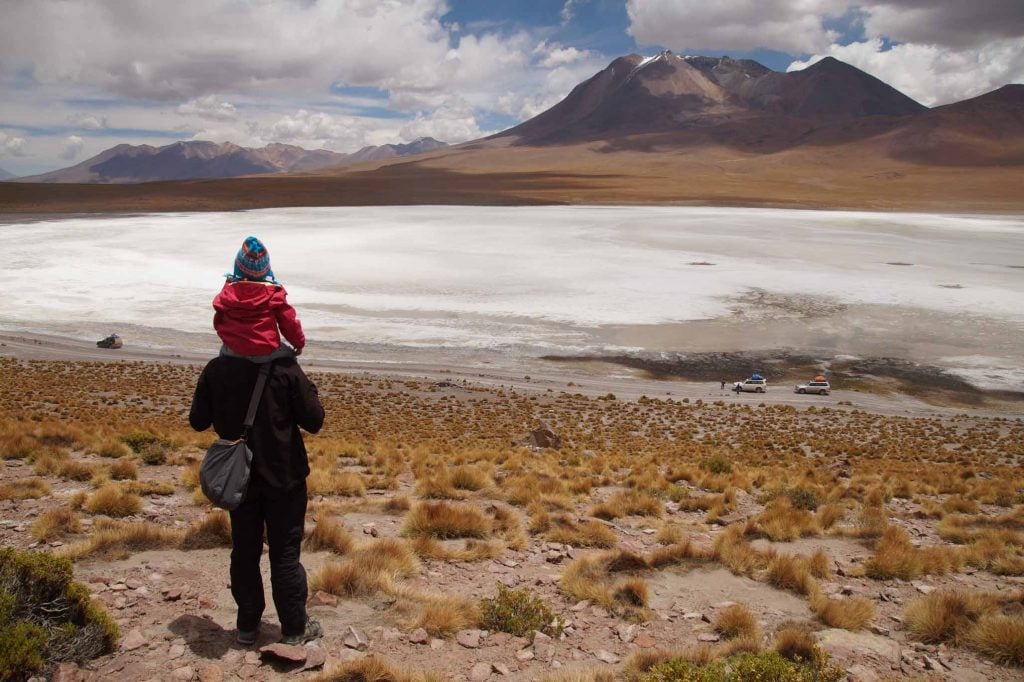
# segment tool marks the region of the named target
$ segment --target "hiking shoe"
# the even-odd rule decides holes
[[[255,629],[251,631],[246,631],[238,630],[236,636],[237,643],[244,646],[250,646],[256,643],[259,633],[259,629]]]
[[[282,637],[281,643],[288,645],[300,645],[305,643],[322,637],[323,633],[322,628],[319,622],[311,619],[307,619],[304,632],[298,635],[286,636]]]

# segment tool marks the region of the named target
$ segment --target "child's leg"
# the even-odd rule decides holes
[[[229,357],[244,358],[256,364],[264,364],[280,358],[289,357],[294,357],[294,350],[288,346],[283,344],[269,354],[257,356],[248,356],[237,353],[225,345],[222,345],[220,353],[223,356]]]

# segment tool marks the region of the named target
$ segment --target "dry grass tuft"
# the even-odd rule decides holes
[[[545,524],[531,524],[531,529],[542,528],[544,537],[549,541],[579,547],[611,548],[617,545],[618,537],[610,527],[599,521],[593,519],[577,522],[570,514],[558,514],[548,517]],[[535,516],[534,521],[539,517]]]
[[[616,584],[613,590],[612,596],[615,602],[631,607],[646,607],[649,600],[649,588],[643,578],[635,577],[623,580]]]
[[[321,495],[325,496],[336,495],[346,497],[365,497],[366,489],[365,483],[361,475],[355,472],[341,471],[331,468],[327,466],[313,466],[307,479],[307,495],[311,498]],[[321,461],[330,462],[329,458]]]
[[[664,512],[664,506],[658,498],[648,493],[637,490],[622,490],[614,493],[607,501],[592,508],[590,512],[591,516],[609,521],[624,516],[653,516],[660,517]]]
[[[313,678],[311,682],[441,682],[442,678],[433,674],[415,673],[409,672],[404,668],[399,668],[372,654],[371,656],[343,663],[324,672]]]
[[[802,595],[809,595],[816,587],[816,583],[810,572],[808,562],[801,556],[778,554],[770,559],[767,569],[767,581],[772,585],[781,589],[789,590]]]
[[[413,624],[413,628],[423,628],[434,637],[449,637],[461,630],[476,626],[479,622],[480,615],[476,605],[470,601],[457,597],[446,595],[442,597],[433,597],[425,606]]]
[[[773,648],[782,656],[792,661],[799,662],[808,662],[814,660],[817,648],[811,633],[811,628],[807,626],[788,625],[778,630],[774,638]]]
[[[418,558],[407,544],[399,540],[387,538],[357,546],[341,561],[327,563],[309,579],[311,591],[321,590],[342,597],[367,596],[378,592],[397,593],[399,580],[413,575],[419,568]]]
[[[33,537],[42,542],[47,542],[71,534],[81,533],[82,529],[78,514],[69,507],[59,507],[42,513],[33,524],[31,530]]]
[[[951,642],[958,643],[965,639],[972,625],[983,616],[994,613],[998,606],[997,600],[989,595],[982,593],[974,593],[954,590],[935,592],[911,603],[904,612],[904,620],[907,630],[918,639],[927,643]]]
[[[829,598],[819,593],[814,593],[811,600],[811,608],[822,622],[831,627],[855,631],[863,628],[874,618],[875,612],[874,604],[869,600],[861,598]]]
[[[132,459],[124,458],[112,463],[109,468],[109,474],[111,479],[116,480],[134,480],[138,478],[138,469],[136,464]]]
[[[342,524],[327,516],[322,516],[317,519],[316,525],[304,541],[304,548],[311,551],[327,550],[339,555],[344,555],[349,553],[355,545],[355,540]]]
[[[1024,617],[1018,614],[1013,616],[992,614],[985,614],[969,632],[967,639],[971,647],[999,663],[1020,666],[1024,666]]]
[[[492,521],[477,507],[470,504],[454,504],[446,502],[427,502],[416,505],[406,517],[402,531],[403,535],[414,537],[426,535],[441,539],[462,538],[484,538],[492,533]]]
[[[449,474],[449,481],[451,486],[458,490],[477,491],[493,486],[494,482],[488,474],[477,467],[472,465],[462,465],[453,468]]]
[[[616,678],[614,672],[603,668],[588,670],[579,670],[564,672],[552,673],[539,678],[539,682],[615,682]]]
[[[117,522],[98,527],[88,539],[81,542],[59,548],[58,554],[74,560],[85,557],[93,557],[107,559],[116,559],[125,557],[134,552],[177,547],[184,535],[179,531],[149,522],[128,523]]]
[[[84,506],[87,511],[94,514],[101,514],[115,518],[120,518],[137,514],[142,510],[142,500],[136,495],[115,484],[108,484],[101,487],[88,497]]]
[[[412,540],[411,546],[416,555],[422,558],[441,560],[466,561],[477,561],[497,558],[505,551],[506,545],[499,541],[483,542],[472,539],[466,539],[463,547],[459,548],[447,546],[434,538],[427,536],[421,536]]]
[[[757,640],[759,636],[759,630],[757,621],[753,614],[744,606],[740,604],[735,604],[720,611],[716,616],[712,624],[715,631],[727,639],[746,638]]]
[[[820,528],[814,515],[807,510],[794,508],[788,497],[779,497],[772,501],[765,510],[756,519],[751,528],[755,534],[766,536],[773,541],[791,541],[801,537],[816,535],[820,533]]]
[[[230,516],[225,511],[217,511],[207,515],[204,519],[193,524],[186,530],[181,542],[181,549],[188,550],[207,549],[219,547],[230,547],[232,543]]]
[[[0,500],[12,500],[35,499],[49,495],[51,490],[49,485],[46,482],[39,479],[32,478],[11,481],[6,483],[0,484]]]
[[[383,511],[390,514],[403,513],[409,511],[411,508],[411,502],[410,497],[403,495],[388,498],[384,503],[383,507]]]

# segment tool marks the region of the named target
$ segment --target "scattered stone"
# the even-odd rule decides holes
[[[535,656],[534,652],[530,648],[526,648],[519,651],[515,654],[516,659],[523,662],[534,660]]]
[[[870,627],[872,633],[880,636],[889,637],[891,634],[891,629],[875,624]]]
[[[426,644],[429,640],[429,636],[426,630],[422,628],[419,628],[412,632],[409,637],[409,642],[415,644]]]
[[[651,648],[655,646],[656,640],[649,633],[642,632],[635,637],[633,644],[640,648]]]
[[[172,671],[171,675],[172,679],[179,680],[186,682],[192,680],[195,675],[194,669],[190,666],[183,666]]]
[[[366,651],[369,647],[369,642],[365,634],[361,630],[349,625],[348,631],[343,641],[344,645],[349,648],[359,651]]]
[[[932,593],[937,589],[933,586],[917,583],[915,583],[914,586],[917,591],[922,594],[927,595]]]
[[[686,620],[703,620],[703,614],[699,612],[688,612],[683,614],[683,618]]]
[[[502,663],[494,663],[492,667],[494,671],[500,674],[500,675],[507,676],[512,674],[510,668],[506,665]]]
[[[259,674],[259,670],[258,666],[250,664],[244,664],[236,673],[237,676],[242,679],[251,679]]]
[[[307,646],[307,655],[306,660],[301,669],[302,670],[308,670],[320,667],[326,663],[327,655],[325,650],[317,646]]]
[[[259,652],[266,657],[274,657],[288,661],[300,663],[305,663],[307,656],[307,652],[305,647],[301,646],[289,645],[278,642],[273,644],[266,645],[260,648]]]
[[[256,651],[247,651],[244,656],[244,660],[245,664],[260,666],[261,658],[260,653]]]
[[[185,652],[185,646],[181,644],[175,644],[170,647],[168,654],[168,658],[171,660],[181,657]]]
[[[491,676],[492,668],[491,663],[481,662],[474,665],[471,669],[469,675],[471,682],[483,682]]]
[[[146,640],[138,628],[132,628],[122,642],[121,647],[122,651],[132,651],[146,644]]]
[[[700,633],[697,638],[699,642],[706,642],[711,643],[720,641],[720,635],[713,633]]]
[[[432,638],[429,645],[432,650],[440,650],[445,648],[446,644],[444,640],[437,638]]]
[[[625,623],[618,625],[615,629],[616,633],[622,642],[627,643],[633,641],[637,634],[638,627],[634,624],[626,624]]]
[[[224,679],[224,673],[220,666],[211,663],[200,668],[198,672],[198,678],[200,682],[222,682]]]
[[[334,607],[338,605],[338,600],[336,596],[326,592],[320,591],[316,591],[309,601],[309,606],[325,606]]]
[[[480,644],[481,634],[480,630],[461,630],[456,635],[456,641],[465,648],[474,649],[478,648]]]
[[[620,661],[620,658],[614,654],[605,650],[601,650],[595,655],[599,660],[605,663],[614,665]]]
[[[589,600],[585,600],[578,602],[569,609],[573,612],[580,612],[590,607],[591,603]]]
[[[540,421],[538,427],[532,431],[527,439],[527,444],[539,448],[550,448],[556,450],[560,450],[562,446],[562,440],[545,422]]]

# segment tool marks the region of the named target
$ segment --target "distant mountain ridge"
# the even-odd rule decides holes
[[[15,175],[9,172],[2,168],[0,168],[0,181],[10,179],[16,177]]]
[[[518,145],[551,145],[650,133],[707,130],[731,124],[742,140],[744,131],[755,121],[765,135],[791,139],[796,128],[802,133],[817,127],[869,117],[900,117],[918,114],[927,108],[871,75],[833,58],[826,58],[803,70],[789,73],[775,72],[753,60],[735,60],[728,57],[678,56],[666,50],[655,56],[646,58],[633,54],[612,60],[609,66],[572,90],[565,99],[532,119],[492,137],[514,137]]]
[[[246,148],[230,143],[217,143],[205,141],[183,141],[160,147],[120,144],[74,166],[38,175],[18,178],[18,182],[69,183],[133,183],[159,181],[223,178],[272,173],[314,171],[343,164],[413,155],[448,145],[429,137],[406,144],[370,146],[351,154],[343,154],[326,150],[309,150],[293,145],[273,143],[261,148]]]

